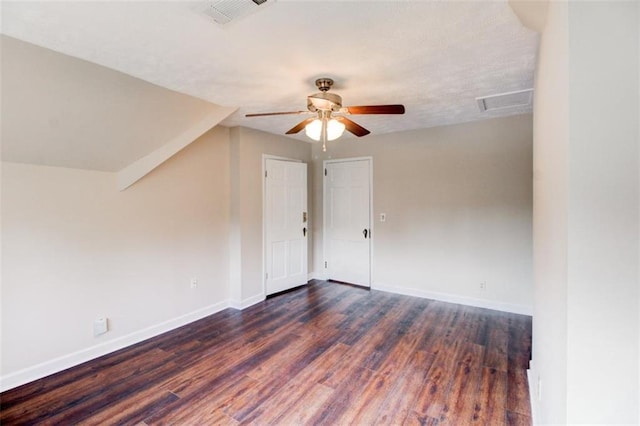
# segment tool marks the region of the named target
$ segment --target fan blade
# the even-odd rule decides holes
[[[371,132],[353,121],[345,117],[333,117],[345,124],[345,128],[350,132],[359,137],[365,136]]]
[[[344,107],[345,112],[351,114],[405,114],[405,107],[400,104],[394,104],[392,105],[381,105],[359,106],[352,106]]]
[[[308,124],[315,120],[315,117],[310,118],[306,119],[299,123],[288,131],[287,130],[286,134],[294,134],[299,132]]]
[[[283,115],[298,114],[309,113],[309,111],[292,111],[290,112],[280,112],[260,113],[246,114],[245,117],[251,117],[268,116]]]

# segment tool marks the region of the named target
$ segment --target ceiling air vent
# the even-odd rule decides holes
[[[222,25],[246,16],[256,11],[262,4],[262,8],[266,7],[267,5],[275,2],[275,0],[211,0],[206,3],[207,5],[204,11],[204,13],[213,18],[215,22]]]
[[[482,112],[518,107],[527,107],[532,105],[533,89],[527,89],[525,90],[516,91],[476,98],[480,111]]]

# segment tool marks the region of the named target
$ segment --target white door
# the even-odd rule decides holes
[[[371,159],[325,162],[324,194],[325,256],[326,277],[330,279],[369,287],[371,279],[370,257],[371,253]]]
[[[272,294],[308,283],[307,237],[308,233],[307,212],[307,173],[306,164],[280,160],[266,159],[266,178],[265,195],[266,201],[265,216],[265,238],[266,294]]]

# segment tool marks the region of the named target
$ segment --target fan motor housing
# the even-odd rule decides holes
[[[322,92],[314,94],[307,97],[308,102],[307,104],[308,108],[311,112],[315,112],[319,110],[331,111],[335,111],[339,110],[342,106],[342,99],[339,95],[332,93]]]

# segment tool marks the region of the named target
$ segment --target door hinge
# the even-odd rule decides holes
[[[327,170],[325,167],[324,172],[324,176],[327,176]]]
[[[324,263],[324,267],[327,268],[328,266],[328,264],[326,260]]]
[[[265,169],[265,178],[267,178],[267,175],[268,173]]]

